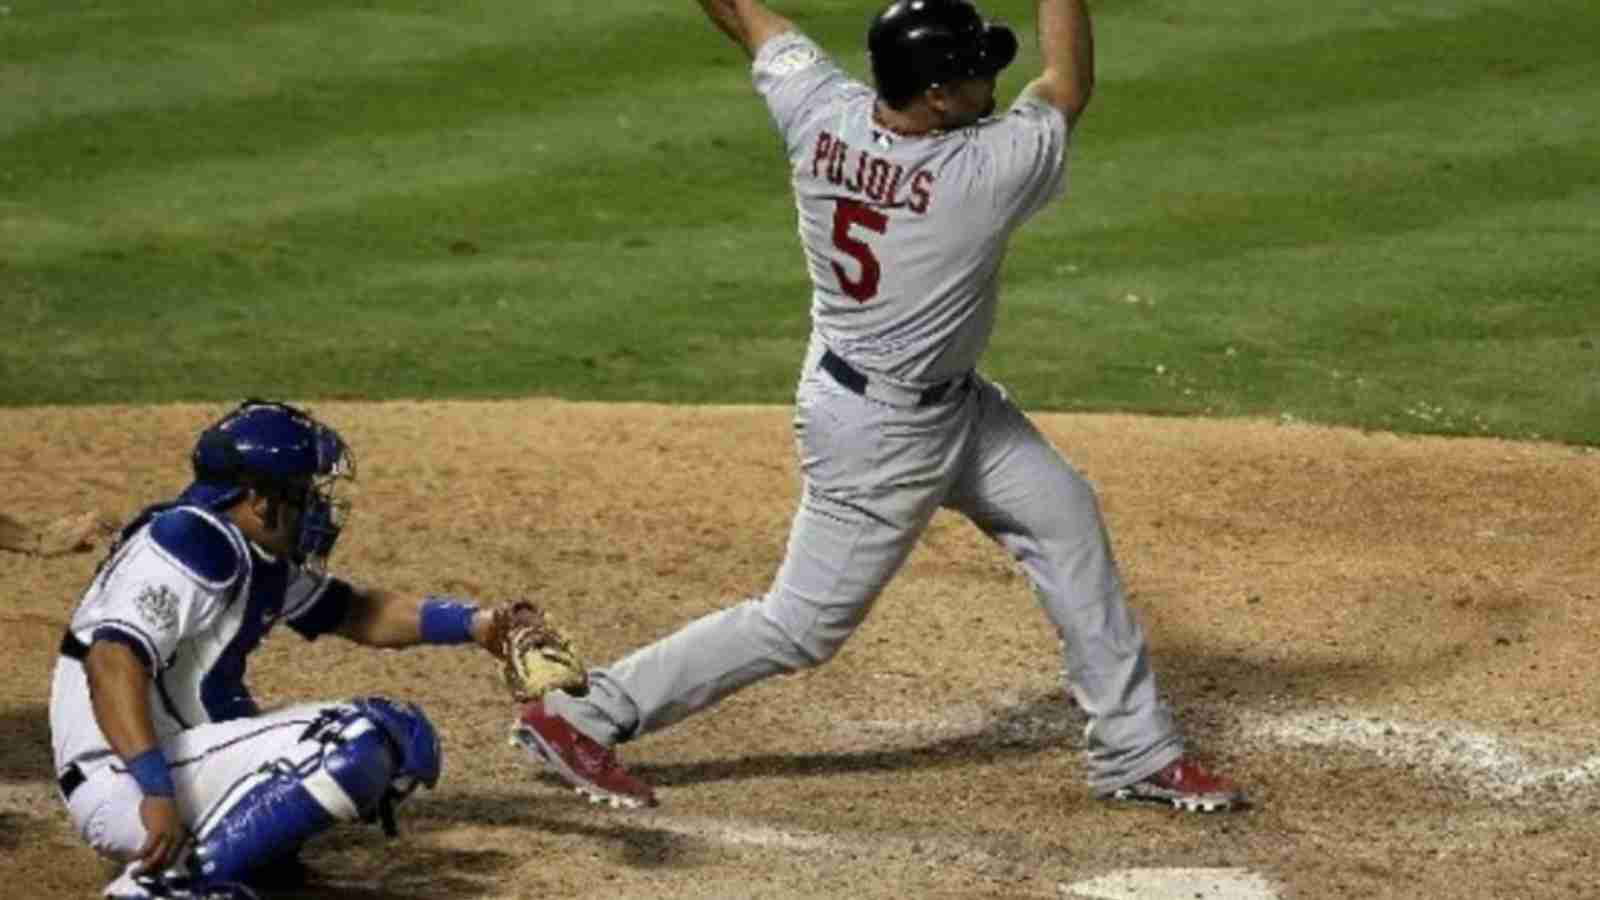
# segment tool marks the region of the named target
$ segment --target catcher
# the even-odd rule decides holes
[[[341,821],[378,821],[393,835],[395,807],[420,785],[435,786],[442,770],[436,729],[416,705],[378,697],[307,703],[262,715],[244,682],[248,656],[280,620],[309,641],[329,633],[372,647],[475,643],[505,660],[506,676],[520,697],[535,697],[551,686],[582,692],[584,677],[570,646],[531,603],[485,609],[445,597],[408,598],[377,588],[360,588],[324,572],[324,564],[341,532],[348,504],[335,497],[341,483],[354,477],[353,455],[339,435],[304,411],[282,403],[248,400],[201,433],[193,452],[194,481],[174,500],[148,507],[126,526],[93,577],[63,637],[50,696],[50,727],[60,792],[75,828],[97,852],[126,865],[103,893],[114,898],[233,898],[254,896],[251,888],[292,886],[306,877],[296,853],[307,839]]]

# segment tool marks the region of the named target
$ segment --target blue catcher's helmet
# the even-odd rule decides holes
[[[294,561],[319,566],[325,562],[344,526],[349,502],[334,497],[339,480],[355,478],[354,456],[339,434],[304,411],[282,402],[249,399],[202,432],[191,455],[195,480],[178,499],[218,511],[234,505],[250,490],[301,508],[299,532],[295,539]]]
[[[984,19],[970,0],[897,0],[882,10],[871,22],[868,33],[868,47],[874,79],[880,96],[893,108],[900,109],[929,88],[971,78],[994,77],[1014,60],[1018,50],[1017,36],[1008,26]]]

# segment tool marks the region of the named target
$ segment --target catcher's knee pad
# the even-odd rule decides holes
[[[307,728],[301,742],[315,747],[299,764],[284,759],[270,763],[236,789],[236,795],[218,806],[225,810],[201,823],[195,855],[197,870],[206,881],[240,879],[253,869],[296,851],[304,841],[338,821],[381,821],[387,833],[394,834],[393,808],[420,784],[435,785],[441,767],[436,731],[417,707],[376,698],[368,698],[330,709]]]
[[[369,697],[352,701],[352,705],[363,716],[381,727],[397,753],[396,777],[413,778],[430,788],[435,786],[442,770],[442,751],[436,731],[422,710],[414,704],[377,697]]]

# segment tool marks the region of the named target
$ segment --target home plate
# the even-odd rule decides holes
[[[1130,869],[1117,871],[1094,879],[1058,887],[1062,898],[1083,898],[1095,900],[1277,900],[1277,894],[1267,879],[1244,868],[1167,868],[1163,869]]]

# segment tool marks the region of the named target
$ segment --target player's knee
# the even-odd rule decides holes
[[[378,723],[361,718],[351,724],[341,742],[328,750],[324,758],[321,772],[315,775],[332,782],[342,796],[327,805],[342,819],[368,819],[376,814],[378,806],[387,792],[398,767],[398,753]]]
[[[375,697],[351,701],[355,714],[340,728],[338,744],[325,756],[325,770],[352,801],[364,820],[380,812],[378,807],[386,798],[393,803],[406,798],[418,785],[435,786],[441,772],[442,756],[436,731],[424,713],[416,705]]]

